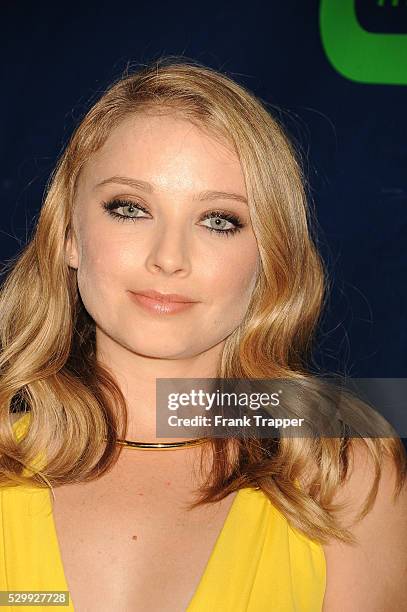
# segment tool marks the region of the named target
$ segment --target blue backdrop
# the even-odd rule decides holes
[[[355,377],[407,377],[406,278],[407,193],[406,188],[407,143],[407,3],[402,0],[374,1],[335,0],[223,2],[103,2],[18,2],[2,0],[1,10],[1,152],[0,261],[5,262],[23,246],[40,206],[45,183],[62,148],[77,121],[100,92],[129,65],[171,54],[183,55],[224,71],[249,88],[276,110],[302,151],[308,176],[310,198],[315,207],[319,225],[319,246],[330,271],[333,285],[329,304],[319,330],[316,359],[322,369],[343,371]]]

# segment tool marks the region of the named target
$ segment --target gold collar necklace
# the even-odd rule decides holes
[[[170,450],[182,448],[195,446],[203,443],[208,440],[205,438],[199,438],[197,439],[188,440],[180,442],[157,443],[151,442],[144,442],[125,440],[118,440],[115,442],[119,445],[140,450]]]

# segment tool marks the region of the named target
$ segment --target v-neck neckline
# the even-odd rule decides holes
[[[229,509],[221,529],[217,537],[214,545],[204,569],[201,575],[195,590],[187,605],[186,612],[190,611],[190,606],[194,603],[200,591],[206,577],[209,573],[219,552],[222,540],[229,529],[231,524],[239,502],[241,500],[243,493],[246,489],[239,489],[236,494]],[[65,572],[61,550],[56,525],[51,496],[51,491],[49,487],[47,490],[48,497],[47,498],[50,510],[52,536],[54,548],[57,552],[60,571],[64,584],[64,590],[68,590],[70,602],[74,611],[76,611],[75,604],[71,596],[68,583]]]
[[[207,578],[210,574],[212,567],[216,567],[216,560],[221,553],[221,545],[223,541],[228,540],[227,536],[234,522],[234,518],[240,503],[246,491],[253,490],[250,486],[238,490],[227,514],[221,529],[218,535],[205,567],[201,575],[197,586],[187,606],[186,612],[189,612],[191,608],[196,602]],[[51,490],[49,487],[45,489],[51,524],[51,534],[53,549],[58,557],[57,561],[59,568],[59,573],[64,585],[64,590],[70,591],[66,576],[57,531],[51,496]],[[25,427],[25,419],[29,413],[26,413],[13,424],[16,434],[18,440]],[[75,612],[75,605],[70,595],[70,604]]]

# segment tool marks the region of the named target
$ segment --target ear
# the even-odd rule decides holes
[[[78,268],[78,255],[77,242],[76,237],[72,231],[73,230],[69,230],[69,233],[66,242],[66,248],[65,252],[66,256],[66,262],[69,267],[76,269]]]

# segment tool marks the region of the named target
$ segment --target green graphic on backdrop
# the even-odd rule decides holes
[[[367,32],[359,23],[356,16],[354,0],[321,0],[319,17],[322,44],[327,57],[334,68],[343,76],[354,81],[365,83],[403,85],[407,85],[407,34],[394,33],[390,34]],[[400,3],[396,0],[377,0],[377,5],[382,7],[386,5],[397,7]]]

